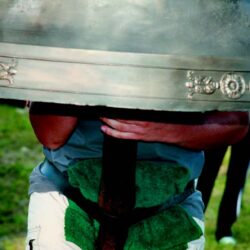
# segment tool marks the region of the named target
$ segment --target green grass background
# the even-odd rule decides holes
[[[28,191],[28,178],[29,174],[33,168],[43,157],[40,146],[33,133],[29,123],[27,110],[1,105],[0,108],[0,250],[23,250],[24,248],[28,199],[27,193]],[[223,247],[217,244],[214,237],[217,213],[219,204],[224,188],[228,159],[230,152],[228,151],[223,163],[223,165],[216,181],[214,190],[206,214],[206,250],[229,250],[233,249],[238,250],[250,250],[250,181],[249,183],[250,176],[248,176],[243,199],[243,205],[239,219],[233,228],[234,233],[239,243],[234,247]]]

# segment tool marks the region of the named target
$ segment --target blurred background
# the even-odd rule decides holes
[[[21,103],[9,103],[12,105],[0,104],[0,250],[24,250],[28,201],[28,177],[33,167],[43,159],[43,157],[40,146],[33,133],[28,120],[28,114],[27,109],[22,107]],[[223,193],[226,177],[227,168],[230,154],[230,147],[225,156],[208,205],[206,213],[206,250],[215,250],[219,249],[226,250],[250,250],[250,175],[248,174],[243,196],[241,214],[237,221],[233,227],[233,232],[238,244],[234,246],[222,246],[217,243],[215,239],[215,230],[219,204]]]

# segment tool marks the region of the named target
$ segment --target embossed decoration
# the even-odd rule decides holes
[[[222,93],[226,97],[230,99],[236,99],[241,97],[249,88],[245,81],[245,79],[240,75],[232,72],[228,72],[222,75],[222,76],[219,82],[215,81],[211,76],[205,76],[199,75],[195,76],[193,71],[188,71],[187,73],[187,77],[188,81],[185,84],[188,89],[189,89],[188,98],[192,99],[193,95],[197,93],[198,94],[212,94],[214,93],[216,89],[220,89]],[[249,85],[250,87],[250,82]]]
[[[245,93],[246,89],[246,84],[244,78],[240,75],[233,73],[225,73],[222,77],[220,81],[220,87],[223,94],[225,94],[228,98],[235,99],[239,98]]]
[[[209,76],[200,76],[202,75],[195,76],[193,71],[188,71],[187,74],[187,78],[188,80],[185,85],[189,90],[188,98],[192,100],[192,96],[196,93],[201,94],[211,94],[215,92],[215,90],[219,88],[219,83],[213,80],[213,78]]]
[[[16,69],[17,63],[14,59],[13,62],[11,64],[1,63],[0,64],[0,80],[5,80],[9,82],[9,84],[13,84],[14,80],[13,76],[16,75],[17,71]]]

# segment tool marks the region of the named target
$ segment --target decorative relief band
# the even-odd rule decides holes
[[[230,72],[228,73],[224,73],[219,81],[214,80],[211,76],[209,76],[195,75],[193,71],[188,71],[187,73],[187,77],[188,81],[185,84],[189,91],[188,96],[189,99],[192,99],[193,95],[196,94],[205,94],[210,95],[214,93],[217,89],[220,89],[223,95],[230,99],[236,99],[241,97],[246,91],[247,90],[249,90],[249,86],[246,84],[245,80],[241,75],[234,73]]]
[[[17,68],[17,61],[15,60],[13,60],[12,63],[9,64],[3,63],[0,62],[0,81],[3,80],[7,81],[10,83],[8,84],[13,84],[14,80],[14,75],[16,75],[17,71],[16,66]]]

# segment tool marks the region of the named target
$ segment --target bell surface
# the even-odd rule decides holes
[[[1,0],[0,5],[0,98],[27,99],[35,101],[53,102],[86,105],[100,105],[116,107],[163,110],[194,111],[217,109],[222,110],[235,109],[248,110],[250,97],[250,0],[212,0],[208,1],[200,0],[118,0],[114,1],[102,0],[63,0]]]

